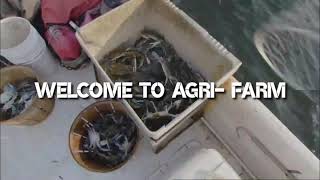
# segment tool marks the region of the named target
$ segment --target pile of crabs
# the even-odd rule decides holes
[[[0,119],[3,120],[7,120],[13,118],[22,113],[29,107],[32,103],[33,98],[36,96],[36,90],[34,84],[35,80],[31,79],[27,79],[16,84],[17,85],[10,84],[10,83],[5,86],[4,87],[1,93],[0,98],[0,109],[1,107],[0,115]]]
[[[110,113],[101,113],[96,106],[95,108],[100,117],[92,122],[90,122],[85,119],[82,119],[88,123],[84,124],[87,131],[87,136],[82,139],[81,148],[81,153],[85,153],[87,158],[102,166],[110,168],[114,168],[122,164],[129,158],[132,153],[138,138],[137,128],[132,120],[126,115],[122,113],[114,111]]]
[[[184,99],[182,98],[172,99],[172,94],[174,90],[176,83],[181,82],[184,86],[190,82],[204,82],[205,80],[201,74],[193,70],[188,63],[181,59],[177,54],[174,48],[158,33],[150,30],[144,30],[133,46],[120,47],[113,51],[103,59],[101,65],[104,70],[114,82],[133,82],[133,98],[128,100],[129,103],[146,125],[151,131],[156,131],[171,122],[176,116],[182,112],[189,106],[194,103],[195,99]],[[159,82],[163,84],[166,88],[164,97],[160,99],[156,99],[151,96],[147,99],[143,99],[142,92],[142,87],[139,87],[139,82],[150,82],[154,83]]]

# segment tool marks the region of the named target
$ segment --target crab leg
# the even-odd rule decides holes
[[[166,79],[165,83],[166,85],[169,80],[173,85],[173,82],[171,81],[176,81],[177,83],[177,79],[173,76],[172,76],[170,71],[166,63],[163,59],[163,58],[159,56],[156,52],[152,52],[152,55],[156,58],[157,58],[162,67],[164,73],[166,77]]]
[[[152,104],[155,111],[158,112],[158,110],[154,102],[152,101],[149,102]]]
[[[169,113],[166,109],[165,111],[163,111],[152,113],[147,112],[147,114],[142,120],[144,121],[148,119],[151,119],[163,117],[170,117],[175,118],[177,115]]]
[[[137,70],[137,59],[135,57],[134,60],[133,72],[136,72]]]

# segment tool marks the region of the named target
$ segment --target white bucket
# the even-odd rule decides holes
[[[1,43],[0,54],[5,57],[11,62],[17,65],[22,65],[27,66],[33,69],[39,77],[47,76],[52,74],[57,71],[58,65],[57,60],[53,57],[51,53],[46,46],[46,43],[29,21],[23,18],[17,17],[9,17],[1,20]]]

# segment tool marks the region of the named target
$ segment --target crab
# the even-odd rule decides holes
[[[97,120],[90,122],[84,118],[81,118],[85,123],[84,127],[86,128],[87,132],[86,136],[78,134],[76,135],[83,138],[84,142],[82,146],[83,150],[80,150],[79,153],[86,153],[90,157],[94,159],[110,166],[116,166],[129,157],[131,151],[136,141],[137,135],[137,129],[134,123],[130,121],[129,117],[126,116],[115,111],[108,113],[103,114],[96,106],[95,109],[99,117]]]
[[[109,144],[107,139],[106,139],[102,141],[101,141],[99,133],[92,127],[89,127],[88,130],[88,134],[89,144],[88,149],[93,150],[98,148],[101,151],[105,152],[109,152],[111,151],[110,148]],[[105,146],[106,146],[106,148],[102,147]]]
[[[170,108],[165,107],[165,109],[161,111],[158,111],[158,110],[154,103],[152,101],[151,104],[152,104],[155,111],[156,112],[150,112],[148,107],[147,107],[145,116],[141,119],[145,122],[146,120],[153,119],[158,119],[164,117],[169,117],[174,118],[178,115],[169,113]]]
[[[171,84],[175,84],[173,83],[178,82],[177,78],[172,75],[168,66],[168,65],[165,60],[161,57],[155,52],[152,53],[153,57],[155,57],[161,65],[163,71],[166,77],[165,86],[169,80]]]
[[[9,85],[5,86],[3,92],[0,97],[0,103],[3,104],[4,104],[2,108],[2,110],[6,111],[10,109],[13,105],[16,100],[17,96],[18,98],[18,93],[16,88],[11,84],[7,84]]]
[[[161,35],[154,31],[148,30],[144,30],[136,42],[131,46],[121,46],[107,55],[105,60],[102,61],[102,66],[113,81],[129,81],[133,82],[133,99],[128,100],[128,102],[148,128],[151,129],[158,130],[156,128],[164,126],[174,119],[180,113],[195,101],[194,99],[185,99],[173,100],[171,97],[177,82],[182,82],[184,85],[189,82],[205,81],[201,74],[193,70],[189,64],[180,58],[171,44]],[[142,88],[138,86],[139,82],[160,82],[165,85],[166,91],[166,96],[160,101],[149,95],[147,99],[143,98]]]
[[[1,118],[5,120],[16,116],[22,113],[32,104],[32,100],[36,93],[35,87],[33,83],[34,81],[29,80],[25,80],[17,84],[16,86],[9,83],[3,88],[3,92],[1,93],[0,98],[1,114],[2,114]]]

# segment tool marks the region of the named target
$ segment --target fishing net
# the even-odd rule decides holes
[[[264,25],[260,30],[255,33],[255,43],[258,50],[264,59],[276,74],[293,88],[303,93],[313,104],[311,107],[303,110],[305,103],[306,101],[301,102],[296,102],[296,104],[304,104],[302,107],[293,106],[289,106],[291,98],[285,101],[277,101],[276,106],[280,113],[281,114],[290,114],[290,118],[298,118],[299,116],[305,118],[310,115],[312,120],[312,127],[308,129],[308,132],[312,128],[313,140],[314,141],[311,149],[315,154],[319,156],[320,149],[319,146],[320,142],[319,125],[319,77],[320,45],[319,24],[320,20],[319,15],[319,0],[297,0],[291,9],[283,12],[278,16],[273,16],[268,24]],[[295,129],[303,129],[302,127],[308,122],[302,121],[304,124],[297,124]],[[301,122],[297,119],[297,120],[289,119],[293,122]],[[309,133],[304,132],[300,135],[305,135]]]
[[[309,1],[297,1],[295,7],[290,11],[283,12],[281,15],[273,18],[270,23],[265,26],[255,34],[255,42],[258,50],[270,67],[284,80],[292,87],[298,90],[305,90],[305,93],[310,99],[314,99],[312,91],[319,90],[319,0],[311,0]]]
[[[318,99],[312,91],[319,91],[319,43],[320,39],[319,34],[319,0],[310,0],[308,1],[297,1],[295,5],[291,10],[283,12],[278,16],[271,19],[270,23],[263,26],[255,35],[255,43],[258,50],[264,59],[273,70],[277,74],[292,87],[297,90],[301,90],[312,100],[317,102]]]

